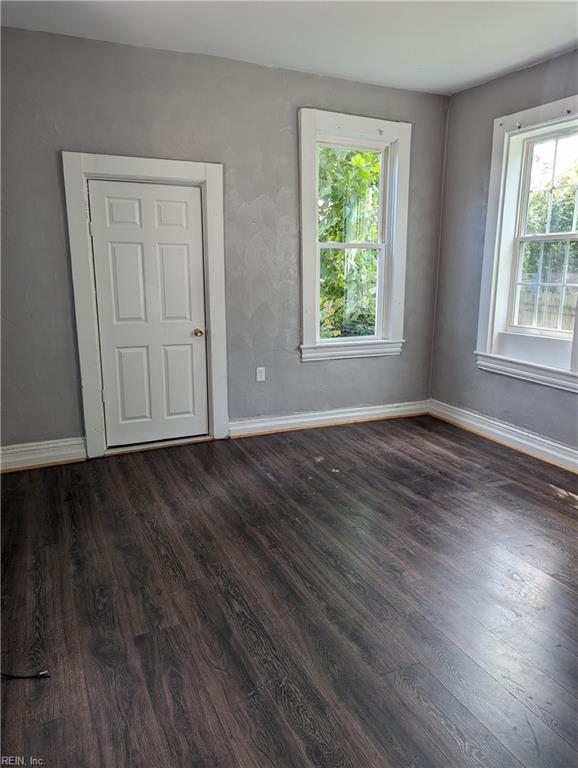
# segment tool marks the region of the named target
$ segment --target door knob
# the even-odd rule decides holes
[[[204,331],[200,328],[195,328],[193,333],[196,337],[200,337],[203,336]]]

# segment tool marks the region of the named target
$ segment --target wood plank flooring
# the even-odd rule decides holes
[[[3,478],[3,670],[22,673],[48,668],[50,680],[2,681],[2,754],[41,758],[46,768],[313,768],[571,768],[578,765],[577,477],[428,417],[420,417],[175,447],[8,475]]]

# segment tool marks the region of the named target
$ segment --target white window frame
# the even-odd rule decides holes
[[[319,360],[400,355],[405,340],[403,336],[405,289],[411,131],[411,124],[356,116],[302,107],[299,111],[300,129],[302,295],[302,333],[301,358],[303,362]],[[375,336],[328,339],[321,339],[319,333],[319,309],[320,265],[318,238],[318,148],[320,144],[338,145],[376,151],[382,154],[382,165],[380,199],[380,234],[378,243],[355,243],[356,247],[365,247],[379,252],[377,315],[376,320],[377,331]],[[347,248],[351,244],[343,243],[340,247]]]
[[[88,202],[88,180],[93,179],[145,182],[200,187],[203,211],[203,240],[206,306],[208,390],[209,406],[209,435],[215,438],[229,437],[225,291],[223,188],[223,168],[221,164],[148,158],[117,156],[63,151],[62,155],[75,307],[87,456],[94,457],[115,453],[118,449],[108,449],[106,444],[99,333],[97,316],[95,279]],[[164,441],[169,445],[179,441]]]
[[[520,246],[524,243],[557,242],[565,242],[578,239],[578,234],[576,224],[576,215],[578,211],[578,205],[575,209],[573,229],[569,232],[538,234],[526,235],[525,229],[529,198],[530,179],[533,155],[533,151],[536,144],[552,138],[558,139],[566,134],[576,134],[578,130],[578,115],[572,120],[565,120],[563,126],[558,123],[545,132],[542,127],[522,136],[524,143],[522,151],[522,163],[520,171],[522,180],[519,191],[518,211],[512,259],[510,292],[508,314],[508,331],[516,333],[522,333],[569,340],[572,336],[572,331],[568,331],[530,326],[525,326],[515,322],[517,285],[518,285],[517,273],[520,265]],[[562,316],[563,302],[561,300],[559,310],[559,322]],[[538,311],[538,301],[534,309],[535,319]]]
[[[576,121],[578,114],[578,95],[495,119],[494,127],[482,274],[477,343],[475,354],[480,369],[564,390],[578,392],[578,335],[575,325],[574,334],[514,326],[512,321],[515,251],[521,193],[520,186],[528,140],[546,136],[558,127],[569,126]]]

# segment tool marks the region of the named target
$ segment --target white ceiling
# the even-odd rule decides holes
[[[162,49],[210,54],[260,64],[347,78],[376,84],[448,94],[542,60],[578,45],[578,4],[574,2],[340,2],[289,2],[270,0],[263,2],[170,2],[135,2],[2,2],[2,25]]]

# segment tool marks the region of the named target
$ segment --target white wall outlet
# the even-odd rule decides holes
[[[266,379],[266,371],[265,367],[256,367],[256,381],[259,382],[264,382]]]

